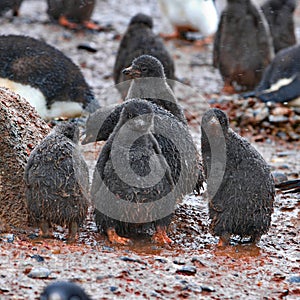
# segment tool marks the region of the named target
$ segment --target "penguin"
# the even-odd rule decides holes
[[[153,21],[151,17],[142,13],[138,13],[132,17],[120,43],[115,62],[113,71],[114,83],[124,99],[127,94],[129,86],[129,82],[123,82],[130,79],[122,73],[122,70],[130,65],[135,58],[141,55],[146,54],[154,56],[162,63],[166,77],[170,79],[169,83],[171,87],[173,84],[172,80],[175,80],[175,69],[174,62],[172,58],[160,37],[153,32]]]
[[[70,300],[74,299],[79,300],[92,300],[80,286],[72,282],[64,281],[57,281],[46,286],[40,296],[40,300]]]
[[[91,89],[85,80],[79,68],[66,56],[60,51],[44,42],[30,37],[18,35],[9,35],[5,36],[0,36],[0,86],[6,87],[19,94],[27,100],[37,111],[43,119],[48,120],[59,117],[69,118],[79,116],[83,113],[84,109],[88,111],[93,111],[98,108],[98,104]]]
[[[61,25],[70,29],[79,29],[83,27],[87,29],[95,30],[99,31],[103,29],[103,28],[94,22],[90,20],[92,14],[94,10],[96,4],[96,0],[47,0],[48,6],[47,12],[51,19],[57,21]]]
[[[38,224],[42,232],[42,237],[46,238],[50,236],[49,229],[53,223],[62,226],[67,225],[69,229],[68,242],[73,243],[75,239],[79,227],[86,217],[89,204],[89,173],[88,168],[77,146],[79,138],[79,129],[76,123],[68,122],[63,122],[55,126],[54,130],[41,141],[30,154],[25,170],[24,177],[26,186],[25,192],[30,222]]]
[[[213,52],[213,66],[219,70],[224,82],[223,92],[228,93],[233,93],[238,90],[245,91],[253,89],[259,83],[264,69],[271,61],[274,55],[272,40],[268,24],[263,14],[257,6],[250,0],[228,0],[227,6],[222,12],[221,17],[215,37]]]
[[[186,127],[167,111],[148,101],[140,99],[132,99],[121,104],[122,108],[117,123],[109,137],[100,154],[95,168],[91,190],[91,194],[95,207],[95,217],[96,223],[100,229],[107,233],[108,238],[112,243],[127,244],[132,241],[125,235],[138,232],[138,230],[155,229],[152,239],[156,242],[162,244],[168,244],[172,242],[167,235],[167,230],[172,218],[176,203],[181,200],[187,194],[192,192],[197,179],[198,170],[196,149]]]
[[[257,150],[245,139],[240,136],[230,129],[227,115],[221,110],[214,108],[205,112],[202,118],[201,125],[201,147],[203,164],[207,185],[208,203],[210,223],[210,229],[212,234],[220,237],[219,245],[227,245],[230,241],[231,235],[238,235],[241,239],[249,237],[251,242],[258,242],[262,234],[267,233],[271,222],[271,218],[275,194],[275,186],[273,177],[269,166]]]
[[[267,0],[261,7],[264,14],[268,22],[273,40],[274,49],[276,53],[284,48],[295,45],[296,43],[296,38],[294,25],[293,14],[296,8],[296,0]]]
[[[141,55],[132,61],[132,65],[122,71],[125,75],[132,79],[126,99],[137,98],[146,99],[162,107],[173,114],[181,123],[187,124],[187,121],[182,109],[172,90],[168,84],[162,63],[157,59],[150,55]]]
[[[251,97],[256,97],[264,102],[270,102],[281,103],[288,102],[292,106],[299,106],[300,104],[299,100],[300,92],[300,45],[294,45],[278,52],[268,67],[264,71],[262,79],[254,90],[242,94],[244,98]]]
[[[185,1],[175,0],[158,0],[159,6],[163,16],[169,21],[175,30],[173,34],[168,35],[163,33],[162,36],[169,39],[172,38],[177,38],[184,37],[185,33],[190,31],[199,32],[203,35],[204,39],[201,44],[203,44],[211,42],[212,37],[215,33],[217,29],[219,20],[216,8],[213,0],[189,0]]]
[[[6,12],[10,10],[12,10],[13,17],[14,16],[18,16],[19,14],[19,10],[21,5],[23,1],[24,0],[1,0],[0,3],[0,16],[4,14]]]
[[[285,193],[300,193],[300,179],[296,179],[294,180],[290,180],[282,182],[278,184],[276,184],[276,188],[277,188],[284,192]]]

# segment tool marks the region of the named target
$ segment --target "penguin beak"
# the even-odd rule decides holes
[[[132,78],[139,78],[141,76],[141,72],[140,71],[136,69],[131,66],[130,67],[123,69],[122,73],[127,76],[128,76]]]

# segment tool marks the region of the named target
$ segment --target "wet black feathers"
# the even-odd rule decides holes
[[[215,37],[213,55],[213,63],[214,67],[218,68],[223,78],[225,84],[233,85],[235,83],[245,90],[255,87],[261,78],[263,69],[268,65],[271,60],[273,53],[272,41],[267,23],[264,16],[254,4],[249,0],[229,0],[227,6],[222,13],[217,32]]]
[[[294,45],[296,42],[295,30],[294,25],[293,14],[296,8],[296,0],[269,0],[262,5],[262,9],[270,27],[270,30],[272,35],[275,53],[284,48]]]
[[[74,123],[64,123],[56,126],[53,132],[48,135],[31,153],[25,169],[26,196],[29,214],[32,221],[38,223],[44,220],[59,225],[64,225],[74,221],[80,224],[85,219],[89,202],[89,193],[88,168],[80,152],[76,147],[79,137],[78,126]]]
[[[109,116],[117,119],[108,121],[115,124],[114,129],[107,142],[103,148],[97,163],[96,168],[98,175],[94,174],[92,189],[92,195],[96,194],[103,181],[113,193],[119,195],[119,197],[128,201],[146,203],[153,202],[170,193],[177,184],[181,185],[179,189],[175,192],[175,197],[172,203],[174,208],[175,203],[185,195],[192,192],[194,187],[199,168],[196,153],[196,149],[193,143],[192,139],[184,125],[177,121],[172,114],[152,103],[144,100],[134,99],[119,105],[123,107],[117,116]],[[153,127],[149,126],[148,131],[131,145],[130,154],[130,164],[133,171],[140,176],[146,176],[150,171],[150,156],[161,154],[163,157],[165,172],[161,180],[154,186],[142,188],[136,188],[127,184],[120,179],[119,174],[115,173],[111,161],[110,151],[116,135],[124,122],[129,119],[125,116],[127,106],[140,108],[138,114],[141,114],[142,105],[151,109],[153,116]],[[96,221],[100,227],[105,228],[110,225],[115,227],[120,231],[125,232],[128,225],[109,218],[96,209]],[[171,127],[175,134],[178,129],[178,136],[181,129],[186,133],[186,140],[182,140],[179,136],[177,141],[168,137],[166,134],[158,134],[161,130],[168,131]],[[182,151],[191,157],[195,156],[195,160],[187,166],[182,165],[184,160],[181,156]],[[171,215],[165,217],[154,222],[157,224],[168,225],[171,219]],[[162,128],[164,121],[168,122],[170,128]],[[180,180],[180,174],[184,180]],[[123,156],[121,152],[118,156]],[[132,116],[132,108],[130,114]],[[101,178],[97,178],[100,174]]]
[[[136,15],[131,19],[128,27],[120,43],[114,67],[113,75],[115,84],[122,82],[129,79],[122,74],[122,70],[130,65],[134,59],[143,54],[148,54],[153,56],[160,60],[164,67],[165,74],[168,79],[175,79],[174,69],[175,69],[173,60],[167,50],[161,38],[152,32],[153,22],[151,17],[140,13]],[[128,84],[122,84],[117,87],[123,97],[125,98],[128,88]]]
[[[141,98],[150,101],[172,113],[180,121],[187,125],[187,121],[184,115],[183,111],[176,98],[173,92],[167,82],[163,65],[159,60],[151,55],[141,55],[132,61],[131,66],[131,72],[134,79],[131,83],[126,99],[137,98]],[[123,70],[126,71],[127,69]]]
[[[71,101],[83,103],[83,107],[87,107],[91,103],[95,102],[93,92],[86,82],[79,68],[67,57],[60,51],[42,41],[37,40],[26,36],[9,35],[7,36],[0,36],[0,77],[9,79],[15,82],[31,86],[40,90],[44,95],[47,101],[48,109],[54,101]]]
[[[250,143],[235,133],[228,126],[228,120],[226,114],[217,109],[211,109],[204,114],[201,125],[202,133],[201,142],[203,163],[208,186],[209,208],[209,216],[211,220],[211,227],[212,233],[218,236],[224,236],[233,234],[242,237],[250,237],[253,241],[258,239],[264,233],[266,233],[270,225],[273,208],[273,203],[275,194],[274,181],[270,172],[270,168],[260,154],[250,144]]]
[[[79,23],[85,21],[89,20],[93,12],[96,2],[95,0],[47,0],[48,4],[48,8],[47,12],[50,17],[55,20],[58,20],[60,16],[65,16],[68,20]]]

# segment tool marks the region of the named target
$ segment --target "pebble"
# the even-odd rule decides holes
[[[193,266],[185,266],[181,268],[176,270],[177,275],[178,274],[185,275],[195,275],[197,271],[197,269]]]
[[[272,174],[274,178],[275,184],[279,184],[280,183],[288,180],[288,178],[284,173],[280,172],[272,172]]]
[[[115,292],[117,289],[117,287],[115,286],[111,286],[110,289],[111,292]]]
[[[119,257],[119,259],[124,261],[127,262],[135,262],[140,263],[146,265],[147,263],[139,259],[134,258],[125,256],[121,256],[123,257]]]
[[[288,280],[288,282],[293,283],[300,283],[300,276],[291,276]]]
[[[28,277],[33,278],[47,278],[51,273],[51,272],[48,268],[44,267],[39,267],[41,268],[34,268],[29,272]]]
[[[201,286],[202,291],[209,292],[215,292],[216,291],[215,288],[214,288],[210,286]]]
[[[34,259],[38,262],[43,262],[44,260],[45,259],[41,256],[37,254],[33,255],[30,257]]]

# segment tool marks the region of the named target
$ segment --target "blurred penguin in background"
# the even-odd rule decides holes
[[[233,93],[236,91],[245,91],[253,89],[261,79],[263,71],[273,58],[274,53],[271,36],[267,22],[263,14],[254,2],[250,0],[227,0],[228,4],[222,13],[217,32],[215,37],[213,55],[213,63],[214,67],[219,69],[224,81],[224,85],[223,92],[228,93]]]
[[[162,36],[168,39],[173,38],[185,38],[186,32],[199,32],[204,36],[201,44],[199,45],[211,42],[212,37],[215,33],[217,29],[218,23],[218,16],[217,12],[216,7],[213,0],[188,0],[184,1],[178,0],[158,0],[159,6],[161,10],[162,14],[170,23],[174,29],[174,33],[170,34],[162,34]]]
[[[268,0],[261,7],[264,14],[268,22],[273,40],[274,49],[276,53],[277,52],[284,48],[291,46],[296,44],[296,38],[294,24],[293,15],[296,8],[296,0]]]

